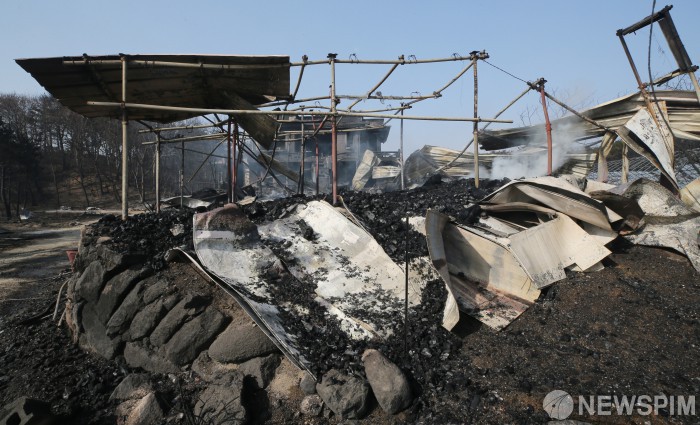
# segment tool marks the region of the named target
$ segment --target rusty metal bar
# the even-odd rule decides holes
[[[179,138],[167,139],[161,139],[161,143],[166,144],[183,142],[191,142],[209,140],[216,140],[227,137],[225,131],[224,132],[218,133],[204,134],[206,135],[191,136]],[[150,142],[143,142],[142,145],[148,145],[156,143],[152,141]]]
[[[546,101],[545,91],[544,87],[546,80],[541,79],[539,89],[541,96],[541,100],[545,122],[545,126],[547,138],[547,175],[552,175],[552,160],[553,156],[552,135],[552,128],[548,113]]]
[[[666,13],[671,10],[673,6],[667,6],[654,14],[645,18],[634,24],[626,28],[617,30],[617,35],[620,37],[635,32],[640,29],[648,25],[658,21],[666,16]]]
[[[206,163],[209,158],[215,155],[214,154],[214,153],[223,142],[223,140],[217,144],[212,151],[208,153],[204,153],[205,157],[204,159],[195,171],[187,181],[189,183],[193,180]]]
[[[122,186],[121,190],[122,200],[122,219],[125,220],[128,218],[128,120],[126,104],[127,74],[127,63],[124,56],[120,61],[122,69],[122,101],[120,105],[122,112],[122,172]]]
[[[375,96],[369,95],[337,95],[337,99],[357,99],[358,101],[367,100],[422,100],[436,98],[440,97],[440,95],[432,94],[433,95],[421,96],[410,96],[380,95],[382,96],[376,95]]]
[[[478,140],[478,84],[477,59],[472,59],[473,67],[473,75],[474,91],[473,95],[474,99],[474,104],[473,115],[475,119],[473,126],[474,154],[474,183],[476,188],[479,188],[479,163]]]

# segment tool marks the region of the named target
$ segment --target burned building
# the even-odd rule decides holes
[[[298,177],[303,173],[304,188],[312,191],[318,188],[320,192],[329,192],[331,187],[332,155],[332,123],[317,116],[301,115],[286,120],[280,119],[281,123],[278,131],[275,146],[264,153],[266,158],[274,161],[277,171],[281,173],[280,179],[287,187],[294,188],[298,183]],[[359,165],[362,161],[364,153],[368,150],[380,157],[397,158],[398,152],[382,152],[382,146],[387,140],[390,128],[382,119],[367,119],[360,117],[347,116],[337,120],[338,187],[350,186]],[[251,163],[244,177],[245,184],[249,184],[257,180],[257,174],[265,174],[265,168],[256,163]],[[273,188],[261,187],[264,194]]]

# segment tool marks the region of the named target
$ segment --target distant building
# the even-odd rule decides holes
[[[307,193],[315,191],[316,185],[316,149],[318,149],[319,192],[329,192],[331,187],[331,124],[328,120],[313,138],[312,136],[322,122],[322,118],[315,116],[299,116],[286,121],[282,124],[278,133],[276,148],[265,152],[268,157],[272,157],[288,170],[299,175],[303,156],[304,165],[304,186]],[[338,187],[349,187],[366,150],[385,156],[397,156],[396,152],[386,152],[382,154],[382,144],[387,140],[390,129],[382,119],[364,119],[360,117],[340,117],[337,123]],[[245,184],[252,184],[259,178],[255,175],[265,171],[259,166],[249,164],[250,168],[244,177]],[[288,187],[296,190],[296,182],[286,176],[276,173],[277,177]],[[266,179],[265,187],[261,188],[265,193],[265,188],[272,187],[276,184],[273,179]],[[305,138],[305,147],[301,146]]]

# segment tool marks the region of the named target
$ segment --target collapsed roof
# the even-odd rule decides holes
[[[670,125],[676,138],[700,141],[700,105],[695,91],[671,90],[656,90],[656,99],[665,104]],[[645,107],[643,96],[639,92],[610,101],[581,112],[581,115],[597,122],[603,126],[614,130],[620,128],[626,123],[640,110]],[[499,150],[524,145],[541,143],[541,138],[536,137],[545,133],[544,124],[528,126],[491,131],[486,131],[479,136],[479,143],[484,150]],[[576,125],[576,137],[581,140],[604,136],[606,130],[573,115],[551,121],[553,129]]]

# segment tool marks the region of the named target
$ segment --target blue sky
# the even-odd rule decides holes
[[[0,28],[0,93],[41,94],[44,90],[14,62],[14,58],[120,53],[282,54],[298,62],[304,53],[311,59],[323,59],[330,51],[345,59],[354,53],[361,59],[393,59],[402,54],[425,58],[448,57],[455,53],[465,56],[472,50],[487,50],[490,62],[526,80],[546,77],[548,91],[580,109],[635,91],[636,84],[615,32],[650,14],[652,0],[522,1],[327,1],[202,1],[120,1],[76,0],[70,1],[6,0],[3,5],[3,24]],[[386,95],[408,95],[413,92],[430,93],[451,79],[466,63],[401,66],[380,90]],[[471,137],[471,123],[429,123],[412,121],[405,124],[405,139],[408,152],[427,143],[459,149]],[[479,66],[479,116],[490,117],[525,88],[523,83],[481,62]],[[472,116],[472,84],[471,71],[446,91],[441,99],[424,101],[406,114],[449,116]],[[675,0],[671,14],[693,62],[700,63],[700,2],[693,0]],[[387,72],[387,65],[339,65],[337,71],[337,93],[362,95]],[[536,95],[532,92],[502,116],[518,125],[543,120]],[[306,70],[299,96],[307,97],[325,94],[329,83],[329,67],[322,65]],[[652,42],[652,71],[656,77],[677,68],[657,25]],[[627,38],[641,72],[646,74],[648,27]],[[396,149],[398,142],[398,121],[394,123],[387,149]],[[364,102],[355,108],[377,109],[379,103]],[[294,86],[297,70],[291,72]],[[657,3],[657,11],[668,3]]]

